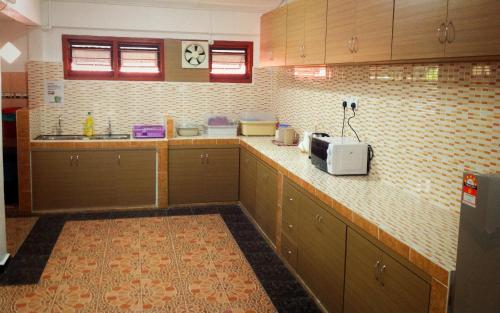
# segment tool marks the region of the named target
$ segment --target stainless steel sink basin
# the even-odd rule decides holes
[[[113,134],[111,135],[95,135],[91,137],[90,136],[90,140],[126,140],[130,139],[130,135],[128,134]]]
[[[126,140],[130,139],[130,135],[128,134],[113,134],[111,135],[95,135],[91,137],[87,137],[82,135],[41,135],[35,138],[35,140],[46,140],[50,141],[67,140]]]

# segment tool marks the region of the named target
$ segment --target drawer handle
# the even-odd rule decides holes
[[[74,165],[73,164],[73,155],[71,155],[70,158],[70,166]]]
[[[387,268],[387,266],[385,265],[383,265],[380,270],[380,282],[382,286],[385,286],[384,273],[386,272]]]
[[[323,220],[323,217],[322,216],[318,216],[318,221],[320,224]]]
[[[374,274],[375,278],[378,282],[379,279],[380,267],[381,262],[379,260],[375,263],[374,270]]]
[[[76,165],[79,166],[79,155],[77,155],[76,158]]]
[[[204,160],[203,152],[200,156],[200,161],[202,165],[203,163],[203,158]]]
[[[294,199],[293,198],[289,198],[289,201],[294,201]]]
[[[118,165],[121,165],[121,154],[118,154],[118,159],[117,157],[118,161]]]
[[[209,164],[209,156],[208,152],[205,156],[206,160],[206,164]]]
[[[291,224],[288,225],[289,229],[293,229],[293,225]]]
[[[290,255],[293,253],[291,252],[293,251],[289,250],[286,252]]]

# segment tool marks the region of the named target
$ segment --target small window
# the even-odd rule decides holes
[[[253,52],[253,42],[216,41],[210,48],[210,82],[217,82],[240,83],[252,83]]]
[[[69,36],[63,35],[63,52],[65,79],[93,79],[116,80],[164,80],[163,40],[159,39],[141,39],[109,37]]]

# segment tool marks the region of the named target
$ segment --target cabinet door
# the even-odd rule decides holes
[[[156,203],[156,150],[127,150],[125,151],[114,151],[113,159],[117,167],[115,183],[115,205],[132,206],[154,206]]]
[[[478,0],[474,1],[466,0],[449,0],[448,7],[448,38],[451,42],[447,42],[445,50],[445,56],[450,57],[476,56],[493,55],[500,55],[500,1],[496,0]]]
[[[76,207],[81,208],[116,206],[116,195],[115,191],[116,183],[116,168],[117,160],[114,151],[74,151],[75,159],[72,165],[76,168],[75,175],[75,180],[77,187],[75,198]]]
[[[204,173],[205,167],[202,163],[204,159],[204,154],[202,149],[171,149],[169,152],[169,160],[168,164],[169,168],[169,179],[168,183],[169,201],[170,204],[177,204],[200,203],[204,202],[206,198],[206,190],[204,178]]]
[[[256,221],[272,242],[276,243],[277,203],[277,175],[276,171],[259,162],[257,164],[257,178],[256,201]]]
[[[257,161],[250,153],[243,149],[241,149],[240,156],[240,201],[250,214],[251,216],[255,218],[255,212],[256,190],[256,179]]]
[[[409,59],[432,58],[444,57],[444,53],[445,45],[439,41],[440,33],[441,30],[441,39],[443,42],[444,32],[444,27],[439,27],[446,22],[448,0],[422,0],[418,1],[410,0],[395,0],[393,37],[392,56],[392,60]]]
[[[304,43],[304,64],[325,64],[325,59],[326,23],[326,17],[328,2],[327,0],[305,0],[305,20]]]
[[[430,289],[429,284],[419,277],[388,255],[384,253],[382,261],[383,271],[380,276],[380,279],[385,300],[380,303],[383,307],[383,312],[418,313],[427,313],[429,309],[429,301]]]
[[[286,37],[287,42],[286,55],[286,65],[300,65],[304,63],[303,54],[304,50],[304,39],[305,17],[305,5],[307,0],[296,0],[289,4],[288,7]]]
[[[262,15],[260,21],[260,66],[271,66],[273,57],[272,40],[273,35],[272,31],[274,10]]]
[[[75,207],[77,192],[76,168],[73,162],[73,151],[64,152],[44,151],[33,151],[31,155],[32,169],[33,207],[34,211],[60,209]]]
[[[298,273],[329,312],[341,312],[343,304],[343,294],[345,259],[346,231],[346,225],[326,211],[313,201],[309,199],[302,204],[299,211],[298,260]]]
[[[239,151],[238,147],[233,149],[208,149],[204,150],[205,156],[205,165],[203,173],[203,182],[205,185],[206,194],[203,202],[221,202],[238,201],[239,186]]]
[[[271,57],[273,66],[282,66],[286,64],[287,38],[287,6],[283,6],[273,11],[272,20],[272,38],[271,43],[272,49],[272,53]]]
[[[354,54],[350,51],[355,30],[355,17],[356,1],[348,0],[328,0],[327,21],[326,54],[326,63],[354,62]]]
[[[392,32],[393,28],[393,12],[394,0],[358,0],[356,3],[356,19],[355,34],[357,38],[354,43],[355,52],[354,56],[355,62],[380,61],[386,61],[391,59]]]
[[[377,272],[378,268],[382,263],[382,251],[375,246],[356,232],[348,228],[347,245],[345,286],[344,307],[344,313],[378,313],[399,312],[397,311],[384,311],[383,305],[384,297],[381,286],[378,280]]]

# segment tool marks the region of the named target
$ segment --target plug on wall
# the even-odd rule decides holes
[[[348,100],[348,108],[353,109],[356,111],[360,110],[359,109],[359,102],[358,98],[353,97]]]

